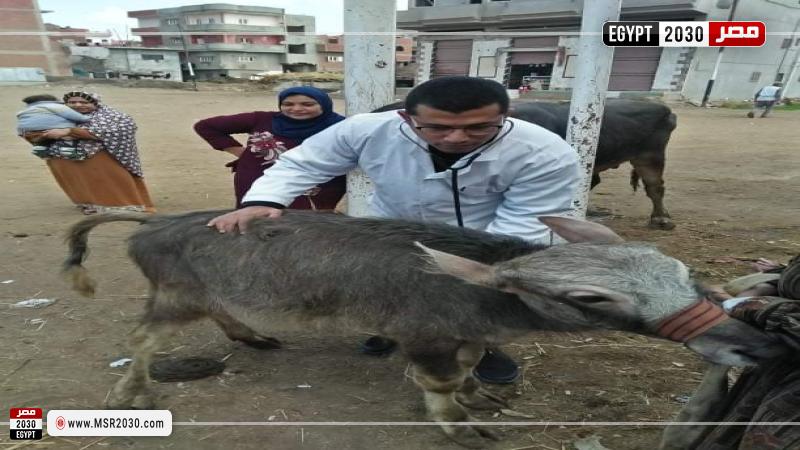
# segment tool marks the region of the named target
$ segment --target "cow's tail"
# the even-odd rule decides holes
[[[638,189],[639,185],[640,177],[635,168],[635,166],[631,171],[630,179],[630,183],[635,193]]]
[[[74,290],[87,297],[94,297],[96,283],[89,277],[88,272],[82,264],[88,254],[88,234],[96,226],[104,223],[120,221],[132,221],[142,223],[146,222],[149,217],[142,213],[132,213],[102,214],[85,219],[72,226],[68,232],[66,239],[69,247],[69,253],[62,267],[62,273],[72,284]]]

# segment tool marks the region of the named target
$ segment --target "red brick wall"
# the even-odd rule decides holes
[[[38,35],[15,35],[0,35],[0,67],[36,67],[44,69],[47,74],[63,76],[72,74],[66,55],[58,45],[53,44],[49,54],[46,54],[45,41]],[[34,0],[1,0],[0,5],[0,30],[7,31],[46,32],[40,18],[40,13],[35,7]]]

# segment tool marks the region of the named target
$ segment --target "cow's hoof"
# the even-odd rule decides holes
[[[106,409],[113,410],[120,410],[131,409],[136,398],[128,394],[120,394],[112,390],[107,399],[104,405]]]
[[[654,229],[667,230],[671,230],[675,228],[675,225],[669,217],[651,217],[648,227]]]
[[[253,348],[264,350],[274,349],[278,349],[282,348],[282,343],[278,340],[271,337],[267,337],[259,335],[256,335],[252,338],[240,339],[240,341],[249,346]]]
[[[470,425],[471,426],[464,425],[462,426],[445,426],[445,432],[452,440],[461,445],[468,448],[476,448],[474,449],[486,448],[487,444],[486,440],[499,441],[499,437],[494,433],[483,427]]]
[[[498,410],[509,407],[508,403],[505,399],[482,388],[481,388],[470,394],[456,393],[456,401],[460,404],[471,409],[482,410]]]
[[[137,395],[130,406],[130,409],[141,410],[148,410],[155,409],[155,402],[151,394],[141,394]]]

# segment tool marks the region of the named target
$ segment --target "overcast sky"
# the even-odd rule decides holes
[[[112,30],[112,38],[126,39],[126,27],[131,28],[136,27],[138,21],[127,18],[127,11],[164,8],[209,3],[224,3],[283,8],[289,14],[300,14],[316,16],[316,31],[321,34],[332,34],[341,33],[343,29],[343,0],[237,0],[233,1],[167,0],[38,0],[40,9],[52,11],[43,15],[43,20],[48,23],[79,28],[87,28],[93,31]],[[398,9],[406,9],[407,0],[397,0]]]

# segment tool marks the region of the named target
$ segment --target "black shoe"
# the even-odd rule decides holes
[[[473,371],[473,375],[482,382],[493,384],[509,384],[514,382],[520,375],[520,371],[516,362],[507,355],[498,349],[487,349],[483,357]]]
[[[379,336],[372,336],[361,344],[360,349],[362,353],[373,356],[383,356],[391,354],[396,349],[396,342],[390,339]]]

